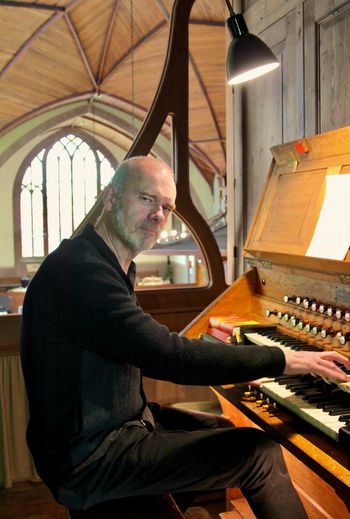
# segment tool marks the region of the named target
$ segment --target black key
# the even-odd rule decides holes
[[[325,405],[323,408],[324,411],[328,411],[337,409],[341,409],[348,410],[350,413],[350,408],[344,403],[336,403],[336,402],[334,403],[329,405]]]
[[[286,388],[291,390],[293,391],[299,389],[305,389],[305,390],[310,388],[310,385],[305,383],[301,383],[303,382],[299,383],[291,383],[286,385]]]
[[[333,409],[327,412],[331,416],[338,416],[343,415],[345,413],[349,413],[350,411],[350,409],[348,408],[340,408],[336,409]]]
[[[350,421],[350,413],[345,413],[347,414],[344,414],[340,416],[339,416],[338,420],[343,422],[347,422]]]

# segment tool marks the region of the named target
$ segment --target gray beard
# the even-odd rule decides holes
[[[140,239],[137,234],[134,236],[130,235],[126,230],[125,224],[123,223],[122,210],[122,206],[118,206],[115,210],[114,215],[114,226],[118,236],[125,246],[136,253],[138,253],[142,251],[152,249],[153,245],[150,246],[145,244],[145,242]]]
[[[125,229],[125,227],[122,221],[122,208],[118,206],[115,210],[114,215],[114,223],[115,229],[119,238],[120,238],[124,245],[125,245],[132,250],[136,250],[137,248],[135,241],[136,240],[131,237],[133,236],[128,235]]]

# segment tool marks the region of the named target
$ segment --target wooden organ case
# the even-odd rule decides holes
[[[344,260],[324,259],[308,256],[307,251],[317,223],[325,195],[326,176],[350,174],[350,126],[300,141],[272,147],[273,160],[258,209],[245,246],[244,253],[250,268],[239,278],[182,332],[189,337],[197,337],[208,329],[209,317],[239,315],[242,319],[258,321],[264,328],[251,326],[246,329],[249,338],[264,333],[260,343],[275,344],[268,337],[270,333],[290,337],[295,343],[324,350],[337,350],[350,358],[350,255],[348,250]],[[350,516],[350,419],[339,423],[339,430],[327,427],[328,413],[317,407],[317,397],[312,405],[323,415],[315,420],[305,420],[302,402],[299,410],[289,406],[290,396],[279,397],[276,402],[269,391],[264,392],[264,383],[261,389],[247,391],[247,387],[241,384],[214,388],[224,412],[238,425],[256,425],[272,434],[282,445],[293,481],[303,500],[310,517],[342,519]],[[340,393],[345,407],[350,408],[350,393],[320,379],[330,393]],[[340,207],[339,214],[331,223],[335,233],[344,214]],[[299,398],[309,408],[301,392]],[[350,391],[350,380],[346,390]]]

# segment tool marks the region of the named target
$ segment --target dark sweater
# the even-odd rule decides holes
[[[82,235],[70,240],[64,240],[58,248],[46,258],[29,285],[24,303],[21,336],[21,356],[29,403],[30,415],[27,437],[39,474],[49,486],[58,484],[69,472],[92,454],[106,439],[110,433],[128,421],[141,418],[146,404],[142,386],[142,372],[149,377],[183,384],[204,385],[216,385],[255,379],[264,376],[275,376],[283,371],[285,362],[283,353],[277,348],[254,346],[235,347],[228,345],[188,339],[170,331],[147,314],[138,305],[134,291],[135,264],[131,265],[127,277],[122,270],[116,256],[89,224]]]

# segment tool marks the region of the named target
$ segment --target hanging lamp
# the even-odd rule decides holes
[[[249,32],[242,14],[235,14],[229,0],[225,0],[231,16],[225,21],[233,39],[230,44],[228,49],[226,62],[227,74],[227,80],[229,85],[234,85],[242,83],[258,77],[271,71],[278,67],[280,64],[276,57],[267,45],[259,38]]]

